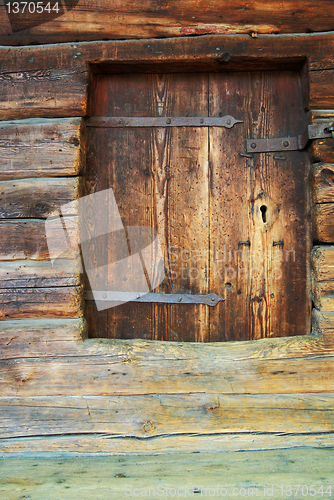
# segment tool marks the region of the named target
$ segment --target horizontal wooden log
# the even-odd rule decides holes
[[[47,55],[43,54],[41,58],[34,58],[33,69],[24,69],[17,60],[17,67],[10,72],[2,70],[0,74],[0,86],[2,98],[0,106],[2,120],[22,119],[26,118],[84,116],[86,112],[86,98],[87,72],[76,68],[74,64],[67,67],[65,62],[59,66],[59,61],[47,61]]]
[[[320,9],[309,0],[304,1],[301,7],[290,0],[274,1],[264,7],[261,3],[250,4],[245,0],[241,0],[237,3],[214,0],[208,5],[205,1],[185,0],[182,4],[153,2],[146,5],[137,0],[128,5],[118,1],[112,4],[106,0],[89,0],[84,3],[75,1],[73,12],[69,3],[65,13],[60,3],[60,12],[46,13],[37,19],[30,14],[10,15],[8,20],[5,4],[1,6],[0,17],[0,44],[7,45],[39,43],[56,43],[70,41],[84,41],[91,40],[166,37],[190,35],[202,35],[210,33],[223,34],[254,33],[304,33],[310,31],[317,32],[332,30],[334,18],[331,0],[324,0]]]
[[[329,69],[321,71],[309,71],[309,87],[310,91],[309,100],[309,108],[314,109],[320,109],[324,108],[330,109],[333,107],[334,99],[334,69]]]
[[[111,435],[107,439],[104,435],[98,436],[81,435],[77,436],[58,436],[41,438],[21,439],[23,438],[0,440],[0,453],[7,458],[9,453],[26,453],[34,456],[43,453],[61,454],[61,460],[66,453],[83,456],[86,452],[90,458],[99,454],[120,455],[140,455],[137,459],[141,465],[141,459],[143,455],[160,455],[164,454],[173,458],[176,453],[195,453],[196,461],[198,456],[203,459],[202,453],[242,451],[241,457],[245,458],[245,451],[274,450],[275,456],[279,455],[286,449],[302,448],[303,456],[307,456],[311,448],[327,448],[328,453],[326,462],[330,464],[328,471],[332,472],[331,455],[334,444],[334,433],[306,434],[280,433],[274,434],[242,434],[204,435],[194,435],[172,436],[150,439],[124,438],[118,438]],[[177,484],[185,485],[185,472],[182,468],[182,473]],[[312,476],[307,469],[307,479],[304,484],[308,484]],[[110,495],[110,489],[102,491],[104,495]],[[217,469],[214,470],[215,484],[217,483]],[[124,490],[116,498],[129,498],[123,495]],[[281,498],[279,489],[277,496],[272,498],[276,500]],[[323,477],[324,468],[320,465],[321,477]],[[155,469],[149,469],[150,478]],[[295,480],[289,475],[289,484]],[[176,472],[178,470],[174,462],[173,466]],[[129,484],[129,477],[126,477],[126,484]],[[255,476],[250,476],[249,481],[253,480]],[[152,484],[151,479],[145,484]],[[268,463],[266,474],[268,480]],[[99,482],[99,492],[101,492],[101,486]],[[159,477],[158,472],[155,477]],[[100,498],[105,500],[105,496]],[[155,457],[156,464],[158,459]]]
[[[334,280],[334,246],[315,246],[312,251],[311,257],[312,263],[312,268],[315,280],[319,282],[325,281],[329,281]]]
[[[0,241],[0,261],[21,260],[49,260],[49,253],[45,228],[45,221],[38,219],[24,219],[19,221],[13,220],[4,220],[0,221],[0,230],[2,237]],[[78,239],[78,220],[74,217],[68,217],[66,222],[70,239],[74,241]],[[76,260],[79,256],[79,250],[77,246],[73,246],[65,253],[61,254],[61,259]],[[57,241],[58,235],[58,231],[60,231],[59,238],[63,235],[61,228],[57,228],[51,236],[52,241]]]
[[[320,139],[312,141],[309,149],[309,153],[312,161],[317,162],[334,163],[334,155],[333,140],[330,138],[326,139]]]
[[[294,438],[295,447],[289,447],[287,439],[292,436],[254,436],[254,445],[268,444],[267,448],[263,446],[248,452],[250,441],[242,436],[235,435],[229,438],[213,437],[208,438],[189,436],[157,440],[164,450],[169,446],[169,454],[158,449],[158,454],[145,454],[144,450],[157,448],[153,443],[124,440],[123,450],[126,444],[132,444],[141,456],[132,453],[99,456],[95,450],[105,442],[108,449],[114,447],[112,440],[96,437],[94,454],[88,456],[76,454],[61,455],[59,451],[66,449],[66,443],[70,448],[71,439],[64,437],[60,438],[54,454],[18,456],[5,455],[0,472],[0,483],[4,498],[11,500],[19,495],[24,498],[72,500],[74,496],[83,499],[105,500],[111,498],[123,500],[136,495],[155,497],[227,497],[241,496],[278,499],[282,499],[282,491],[293,494],[303,486],[304,493],[313,489],[320,492],[315,498],[325,497],[325,493],[333,483],[332,448],[325,448],[325,436],[317,435],[315,440],[310,436]],[[10,446],[20,451],[28,446],[22,440],[18,440]],[[73,439],[73,444],[78,444],[76,452],[84,441],[83,436]],[[311,445],[307,450],[298,447],[303,443],[307,445],[308,438]],[[191,447],[196,441],[202,445],[199,450]],[[38,440],[31,440],[34,449],[38,448]],[[173,450],[167,441],[172,441],[176,446]],[[332,443],[332,437],[329,433],[328,444]],[[318,450],[315,446],[317,442],[322,446]],[[247,448],[242,450],[243,440]],[[193,453],[194,451],[205,451],[205,453]],[[89,437],[86,444],[94,439]],[[228,445],[224,450],[224,440]],[[177,448],[178,440],[182,446]],[[122,440],[116,439],[116,445]],[[231,451],[235,442],[235,451]],[[278,449],[272,449],[278,443]],[[286,449],[282,446],[285,441]]]
[[[70,341],[77,341],[87,339],[87,326],[86,321],[82,318],[77,319],[36,319],[6,321],[0,323],[0,336],[6,335],[17,338],[23,335],[29,337],[29,343],[34,337],[35,341],[42,339],[42,333],[44,332],[46,339],[44,339],[46,342],[61,341],[65,340]]]
[[[312,290],[312,296],[315,307],[321,311],[328,312],[334,312],[334,281],[325,281],[319,282],[313,281]]]
[[[315,73],[310,78],[311,92],[310,106],[315,108],[328,103],[332,95],[332,77],[334,46],[332,34],[287,36],[266,35],[262,37],[254,38],[244,35],[239,37],[223,36],[192,37],[179,39],[100,42],[65,44],[61,46],[13,47],[0,49],[0,91],[3,99],[0,104],[1,118],[5,120],[20,118],[74,116],[83,116],[87,114],[86,104],[88,65],[94,70],[96,64],[102,65],[98,70],[119,72],[130,71],[166,72],[175,71],[215,71],[241,69],[300,69],[307,59],[310,70]],[[325,69],[329,71],[317,71]]]
[[[54,211],[63,205],[79,198],[82,194],[82,185],[78,177],[63,179],[29,179],[10,181],[4,181],[0,182],[0,219],[29,218],[42,219],[46,218]],[[72,211],[72,213],[67,212],[65,215],[78,215]]]
[[[83,318],[66,320],[62,319],[27,319],[2,321],[0,324],[0,347],[3,354],[3,359],[22,358],[26,357],[59,356],[64,356],[77,355],[78,348],[77,343],[87,338],[87,323]]]
[[[81,118],[44,119],[32,119],[0,122],[0,180],[4,180],[37,177],[63,177],[79,175],[83,173],[85,165],[85,128]]]
[[[280,432],[285,433],[332,432],[334,423],[334,394],[270,395],[222,395],[206,393],[206,394],[172,395],[158,395],[99,397],[58,397],[15,398],[0,398],[0,414],[1,420],[0,439],[18,437],[82,434],[102,434],[123,437],[131,437],[144,438],[156,436],[186,434],[243,433],[258,432],[275,433]]]
[[[312,311],[312,329],[314,333],[324,337],[328,336],[334,336],[334,312],[327,312],[321,311],[321,312],[314,308]]]
[[[73,318],[82,316],[84,303],[83,292],[83,287],[77,287],[32,288],[0,289],[0,319],[5,320],[27,318]]]
[[[65,286],[75,286],[81,284],[82,279],[81,270],[81,259],[75,260],[57,260],[53,267],[50,260],[40,261],[8,261],[0,262],[0,289],[11,288],[28,288],[35,287],[40,288],[44,287]]]
[[[87,340],[77,346],[77,355],[55,357],[54,346],[51,342],[43,357],[32,358],[1,359],[0,382],[0,391],[2,396],[71,395],[77,396],[86,395],[172,394],[186,394],[196,392],[209,392],[223,394],[280,394],[314,392],[332,392],[334,388],[334,371],[332,359],[334,339],[332,335],[312,336],[292,337],[288,339],[265,339],[257,341],[208,344],[175,344],[170,342]],[[46,331],[43,338],[47,338]]]
[[[312,225],[313,237],[315,241],[323,243],[334,243],[334,203],[328,203],[324,204],[319,204],[312,208]]]
[[[321,162],[330,164],[334,162],[334,155],[333,140],[330,138],[326,139],[312,140],[310,144],[309,151],[310,156],[313,162]],[[309,116],[310,122],[315,124],[317,123],[334,122],[334,109],[328,110],[313,110],[309,112]],[[331,104],[330,108],[333,108],[333,104]]]
[[[322,203],[334,202],[334,164],[314,164],[311,174],[312,196],[312,200],[313,204]],[[334,154],[334,147],[333,152]]]

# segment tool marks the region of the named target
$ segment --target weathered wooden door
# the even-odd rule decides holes
[[[86,182],[87,194],[113,188],[124,226],[151,226],[157,230],[163,250],[166,275],[164,282],[155,292],[168,293],[201,294],[215,293],[225,299],[213,307],[203,304],[183,304],[129,303],[99,312],[92,301],[86,301],[86,314],[92,337],[141,338],[180,341],[218,341],[254,339],[302,334],[309,330],[310,292],[308,284],[309,226],[309,211],[307,191],[308,159],[306,152],[294,151],[246,154],[246,138],[293,137],[303,132],[306,124],[302,102],[300,73],[291,71],[260,71],[256,72],[208,73],[148,73],[96,74],[90,90],[90,117],[218,117],[229,115],[240,121],[231,128],[198,126],[190,127],[146,127],[88,128],[88,149]]]

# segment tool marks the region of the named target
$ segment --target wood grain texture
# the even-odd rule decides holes
[[[310,70],[314,73],[310,79],[311,87],[311,101],[307,103],[307,91],[304,96],[305,105],[318,108],[323,102],[327,104],[332,97],[332,77],[334,45],[332,33],[317,35],[285,36],[268,35],[256,38],[243,35],[239,37],[219,36],[207,36],[161,40],[118,41],[65,44],[60,48],[52,45],[48,46],[17,48],[13,47],[0,49],[0,89],[3,99],[0,104],[0,108],[2,119],[38,117],[82,116],[86,115],[87,69],[89,62],[94,65],[103,63],[107,69],[117,72],[128,71],[127,63],[136,63],[140,71],[145,71],[145,63],[155,61],[157,69],[168,62],[171,69],[185,71],[185,64],[191,71],[206,70],[219,71],[223,69],[300,69],[307,59]]]
[[[334,155],[333,140],[330,138],[326,139],[312,140],[310,144],[309,151],[310,157],[313,162],[318,162],[330,164],[334,164]],[[334,122],[334,115],[333,104],[331,104],[329,110],[313,110],[309,112],[309,118],[310,122],[315,124],[317,123]]]
[[[334,202],[334,164],[327,164],[321,163],[313,165],[311,176],[312,196],[312,200],[313,204],[322,203]]]
[[[157,231],[164,258],[166,277],[163,283],[157,290],[166,293],[208,293],[207,277],[209,241],[208,234],[208,136],[206,128],[154,129],[89,130],[89,150],[87,160],[87,189],[89,193],[98,191],[103,187],[112,187],[125,226],[151,226]],[[95,93],[96,102],[91,103],[91,114],[118,116],[129,113],[139,116],[196,116],[207,116],[207,77],[204,73],[194,80],[193,74],[169,75],[131,75],[98,76]],[[201,305],[191,305],[181,309],[174,305],[127,304],[98,314],[91,304],[87,309],[87,317],[94,337],[126,338],[134,337],[166,340],[203,341],[209,340],[209,332],[207,324],[208,307]],[[98,261],[101,249],[97,247],[94,261]]]
[[[306,330],[310,306],[307,289],[308,285],[307,268],[309,244],[307,180],[308,166],[306,155],[295,154],[257,155],[252,160],[241,156],[244,137],[252,138],[294,135],[305,126],[301,98],[297,88],[298,77],[293,73],[276,73],[265,72],[253,74],[241,73],[234,79],[232,74],[225,77],[223,85],[219,86],[220,75],[210,75],[210,113],[217,117],[220,110],[242,118],[244,122],[230,131],[220,128],[213,128],[210,132],[210,199],[211,227],[210,250],[214,253],[216,264],[211,272],[210,282],[219,296],[223,295],[227,301],[210,311],[210,317],[217,317],[216,324],[225,324],[225,335],[228,340],[254,339],[269,336],[295,335]],[[244,327],[246,333],[245,337],[232,337],[242,333]]]
[[[319,282],[325,281],[329,281],[334,280],[334,246],[315,246],[312,251],[311,257],[312,263],[312,268],[314,275],[315,280]]]
[[[201,436],[193,435],[171,436],[151,439],[121,438],[113,437],[81,435],[77,436],[53,436],[42,438],[0,440],[0,451],[6,458],[11,453],[26,454],[27,457],[41,454],[50,458],[50,454],[70,454],[83,456],[85,453],[91,457],[99,454],[104,455],[148,455],[157,455],[165,454],[174,460],[175,454],[180,453],[196,453],[196,462],[199,453],[210,452],[225,452],[243,451],[240,455],[245,456],[244,451],[273,450],[277,457],[285,449],[302,448],[303,456],[307,456],[310,449],[315,448],[321,449],[328,448],[331,453],[334,445],[334,433],[294,434],[242,434],[212,435]],[[110,494],[109,488],[104,494],[103,500]],[[182,484],[184,484],[185,471],[182,471]],[[279,493],[274,500],[282,498],[278,489]],[[217,477],[217,469],[214,473],[216,485]],[[333,470],[330,460],[330,473]],[[294,479],[289,476],[290,484]],[[265,476],[268,477],[268,465]],[[320,467],[322,477],[323,466]],[[151,478],[152,470],[148,472]],[[155,464],[158,458],[155,456]],[[310,476],[307,470],[309,481]],[[176,468],[173,461],[174,470]]]
[[[9,51],[4,59],[0,69],[0,86],[2,97],[0,109],[2,119],[7,120],[28,118],[82,116],[86,113],[86,96],[87,72],[84,68],[71,62],[76,53],[74,48],[69,47],[69,51],[61,57],[61,64],[56,50],[51,51],[47,50],[37,53],[30,50],[21,52],[15,63],[15,55]]]
[[[91,303],[85,311],[93,337],[126,338],[143,338],[185,341],[222,341],[302,334],[309,328],[308,258],[310,249],[308,219],[309,212],[307,191],[308,161],[306,153],[292,152],[268,160],[268,156],[260,155],[251,163],[242,156],[245,137],[284,136],[296,134],[306,126],[298,72],[239,72],[226,74],[201,73],[112,75],[97,75],[92,87],[89,111],[92,116],[214,116],[230,114],[242,121],[230,129],[218,128],[124,129],[89,129],[86,185],[88,194],[112,186],[124,226],[144,225],[153,227],[157,232],[163,249],[166,278],[159,290],[165,293],[216,293],[226,301],[212,310],[202,306],[160,306],[127,304],[99,314]],[[94,262],[98,262],[102,249],[97,245]],[[266,221],[261,212],[266,209]]]
[[[4,181],[0,182],[0,219],[30,218],[39,219],[45,219],[54,211],[64,205],[79,198],[82,194],[81,183],[80,178],[74,176],[73,178],[45,179],[29,179],[10,181]],[[77,215],[75,212],[67,215]]]
[[[70,354],[76,349],[78,343],[87,337],[87,326],[83,318],[77,319],[27,319],[2,321],[0,329],[0,346],[5,359],[9,359],[17,357],[45,356],[50,350],[50,345],[53,346],[52,351],[54,355]]]
[[[11,288],[25,288],[38,287],[36,288],[59,286],[75,286],[81,284],[81,259],[73,260],[62,260],[58,259],[56,267],[52,265],[50,260],[38,261],[31,260],[7,261],[0,262],[0,289]]]
[[[232,440],[210,437],[203,448],[206,452],[194,454],[195,448],[190,445],[195,442],[197,437],[172,438],[176,446],[171,454],[145,455],[145,451],[155,446],[147,442],[132,443],[140,455],[99,456],[96,452],[89,456],[82,455],[73,456],[59,453],[71,442],[67,437],[61,438],[55,454],[46,453],[41,456],[11,456],[5,454],[1,464],[0,479],[1,489],[7,500],[16,500],[19,496],[28,495],[33,498],[72,500],[74,496],[84,499],[105,500],[110,497],[124,500],[128,498],[131,492],[143,494],[149,491],[162,495],[161,491],[173,493],[177,490],[183,497],[186,486],[187,496],[200,496],[192,493],[201,489],[201,497],[207,492],[218,492],[231,496],[234,488],[234,494],[246,492],[247,496],[258,496],[263,499],[264,485],[272,500],[279,500],[282,496],[280,491],[289,491],[290,484],[313,485],[321,497],[321,484],[324,492],[333,482],[332,449],[325,447],[325,436],[317,435],[316,439],[310,438],[311,447],[306,450],[301,448],[302,443],[307,444],[307,437],[292,438],[296,447],[290,447],[287,442],[290,437],[266,436],[262,438],[268,445],[266,449],[248,451],[250,442],[242,436],[235,435]],[[22,440],[11,444],[11,448],[20,450],[26,446]],[[97,437],[96,441],[101,447],[103,440],[110,449],[113,445],[112,441]],[[74,444],[83,444],[84,437],[73,439]],[[254,436],[254,445],[260,445],[261,436]],[[328,435],[328,445],[332,444],[332,436]],[[35,440],[33,447],[38,450],[38,441]],[[177,439],[182,445],[181,449],[177,448]],[[315,449],[318,442],[322,448]],[[224,441],[229,444],[224,450]],[[287,449],[283,449],[284,441],[287,445]],[[84,445],[80,451],[88,449]],[[247,449],[241,449],[244,443]],[[278,443],[278,449],[272,449]],[[235,452],[232,445],[234,438]]]
[[[0,180],[5,180],[36,177],[65,177],[83,174],[85,163],[85,128],[81,118],[64,118],[62,119],[35,119],[19,120],[0,123],[0,149],[1,153],[0,164]]]
[[[309,101],[309,109],[321,109],[325,108],[330,109],[333,107],[334,97],[334,69],[328,69],[323,71],[309,71],[309,86],[310,90]]]
[[[41,43],[56,43],[70,41],[82,41],[112,39],[180,37],[188,35],[255,33],[300,33],[332,30],[334,17],[331,0],[324,0],[321,9],[316,8],[315,4],[308,0],[299,5],[290,0],[274,1],[264,7],[261,2],[249,3],[245,0],[239,0],[236,4],[226,0],[222,2],[215,0],[208,6],[205,1],[185,0],[182,4],[172,1],[162,4],[155,0],[143,5],[139,0],[134,1],[129,5],[124,5],[120,0],[111,4],[106,0],[99,1],[89,0],[76,4],[73,10],[69,7],[66,13],[61,7],[59,13],[44,14],[35,20],[30,14],[10,16],[11,27],[5,6],[1,6],[0,17],[0,44],[7,45]]]
[[[318,310],[329,312],[334,312],[334,281],[326,281],[318,282],[314,281],[312,288],[312,297],[314,305]]]
[[[334,312],[330,311],[330,312],[319,311],[313,307],[312,314],[312,331],[316,334],[320,336],[334,336]]]
[[[29,398],[0,398],[0,412],[1,420],[0,439],[18,437],[86,434],[119,437],[147,438],[187,434],[203,435],[207,434],[256,433],[288,433],[292,434],[332,432],[334,423],[334,395],[330,393],[292,395],[225,395],[205,393],[207,394],[122,396],[78,397],[48,396]],[[58,338],[55,343],[60,343]]]
[[[311,213],[312,219],[313,237],[316,242],[329,243],[334,243],[334,203],[328,203],[324,204],[318,204],[314,206]]]
[[[1,307],[0,320],[6,320],[26,318],[73,318],[82,316],[84,303],[83,298],[83,287],[77,287],[29,288],[0,289],[0,303]]]
[[[49,252],[46,235],[45,225],[45,221],[41,219],[32,219],[8,220],[9,219],[0,221],[0,229],[2,237],[0,244],[0,261],[23,260],[49,260]],[[78,241],[78,219],[75,217],[67,217],[66,224],[71,240]],[[77,246],[71,246],[67,252],[61,255],[61,259],[76,260],[79,256],[79,250]],[[50,235],[52,241],[57,241],[57,238],[61,238],[63,234],[63,228],[55,228]]]
[[[299,394],[307,392],[332,392],[334,388],[332,355],[333,351],[333,335],[312,335],[285,339],[264,339],[256,341],[213,344],[154,342],[150,341],[87,340],[78,344],[76,354],[72,352],[70,356],[57,356],[53,350],[58,348],[51,342],[45,347],[44,356],[35,358],[32,352],[30,357],[1,359],[0,388],[2,397],[33,397],[47,394],[52,396],[61,394],[65,396],[103,396],[153,394],[184,394],[206,392],[221,394]],[[47,339],[47,330],[42,338]]]
[[[38,64],[39,69],[43,69],[42,63],[47,59],[49,68],[55,68],[61,51],[62,65],[78,71],[85,71],[85,60],[95,64],[105,63],[106,66],[111,63],[116,65],[115,71],[119,72],[118,64],[133,62],[137,64],[141,71],[145,71],[145,63],[151,61],[168,62],[173,68],[184,69],[184,64],[190,67],[205,57],[212,70],[218,70],[224,68],[235,69],[235,64],[239,62],[239,69],[249,69],[248,65],[253,63],[253,69],[265,69],[258,64],[271,65],[270,70],[276,65],[276,69],[291,69],[291,64],[300,69],[307,58],[310,71],[334,69],[333,59],[334,49],[334,33],[327,33],[292,35],[260,35],[256,38],[247,35],[233,36],[216,36],[212,35],[196,37],[189,37],[145,40],[108,41],[104,42],[68,43],[57,46],[49,45],[28,47],[4,47],[0,49],[1,61],[1,70],[5,73],[14,73],[18,65],[24,70],[34,70]],[[123,65],[123,68],[127,73],[130,69]]]

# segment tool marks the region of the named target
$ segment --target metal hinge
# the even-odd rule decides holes
[[[105,301],[114,302],[129,302],[152,303],[179,304],[202,304],[210,306],[215,306],[220,302],[226,300],[220,297],[215,293],[199,295],[185,294],[171,294],[157,293],[135,292],[104,291],[95,291],[85,290],[85,300]]]
[[[150,127],[219,127],[232,128],[237,123],[243,123],[243,121],[235,119],[232,115],[227,115],[222,117],[93,117],[88,119],[85,123],[87,127],[105,128]]]
[[[303,134],[296,137],[289,137],[269,139],[247,139],[246,143],[247,145],[247,153],[273,152],[284,151],[290,151],[303,150],[310,140],[332,137],[334,138],[334,122],[327,122],[327,123],[308,125],[308,126]]]

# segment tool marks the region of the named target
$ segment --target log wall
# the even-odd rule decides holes
[[[125,39],[179,37],[210,34],[222,35],[246,33],[255,37],[258,33],[308,33],[333,30],[334,11],[331,0],[322,0],[320,9],[318,4],[310,0],[299,2],[292,0],[273,0],[269,2],[238,0],[238,2],[227,0],[212,0],[208,3],[204,0],[186,0],[182,2],[149,0],[144,3],[139,0],[134,0],[127,4],[120,0],[113,2],[106,0],[78,0],[66,1],[66,12],[63,4],[59,1],[59,12],[45,13],[40,16],[8,14],[4,3],[0,7],[0,44],[5,45],[47,43],[55,43],[71,41],[87,41],[109,39]]]
[[[313,165],[310,181],[313,202],[311,214],[315,244],[312,254],[313,329],[311,334],[287,339],[266,339],[253,342],[203,345],[140,341],[108,341],[87,339],[87,326],[83,316],[83,298],[78,251],[65,255],[56,268],[51,266],[45,239],[44,221],[59,201],[66,203],[80,196],[84,169],[85,131],[81,117],[86,115],[88,73],[103,63],[105,70],[125,70],[128,62],[139,61],[142,68],[153,60],[174,70],[185,64],[195,71],[201,59],[211,69],[261,66],[275,68],[298,66],[306,73],[304,98],[313,122],[334,118],[333,78],[334,64],[334,35],[300,36],[297,43],[295,37],[206,37],[195,39],[100,43],[1,49],[0,91],[4,97],[1,103],[0,145],[3,159],[0,165],[0,224],[3,237],[0,243],[1,365],[0,377],[2,421],[0,447],[3,453],[34,451],[132,453],[225,450],[231,445],[234,450],[292,446],[324,447],[333,441],[333,393],[334,273],[333,188],[334,156],[331,139],[314,141],[309,149]],[[68,214],[76,231],[76,214]]]

